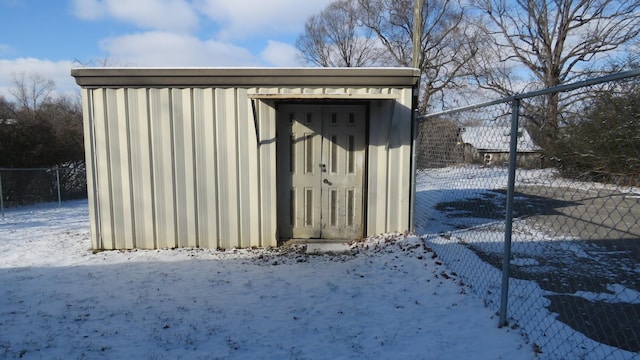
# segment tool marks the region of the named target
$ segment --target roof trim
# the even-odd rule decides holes
[[[252,94],[250,93],[246,95],[251,99],[268,100],[284,100],[299,99],[303,100],[326,99],[341,99],[364,100],[395,100],[400,98],[400,96],[395,94],[373,94],[351,93],[340,93],[320,94],[298,93],[281,93],[277,94],[269,93],[258,93]]]
[[[79,85],[86,87],[135,87],[158,86],[184,87],[213,86],[330,86],[373,86],[410,87],[415,85],[419,78],[419,70],[412,68],[136,68],[132,67],[120,68],[102,67],[98,68],[77,68],[71,69],[71,74]]]

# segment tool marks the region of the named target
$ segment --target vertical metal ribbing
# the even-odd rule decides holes
[[[131,89],[124,89],[123,98],[124,96],[124,113],[123,115],[125,123],[125,130],[127,149],[127,159],[128,175],[129,193],[128,195],[131,208],[130,216],[131,228],[131,248],[137,248],[137,236],[135,215],[137,210],[135,201],[134,200],[134,188],[132,151],[131,130],[130,106],[129,95]]]
[[[263,202],[262,195],[262,180],[261,167],[262,163],[260,134],[259,127],[259,111],[261,110],[255,108],[255,105],[252,100],[252,104],[254,105],[254,111],[255,115],[254,119],[256,126],[256,138],[257,144],[256,153],[257,159],[256,163],[257,189],[258,198],[257,196],[258,206],[258,215],[257,224],[259,231],[258,236],[258,240],[257,245],[263,248],[265,239],[263,237],[263,223],[262,218],[264,210],[265,211],[262,207]],[[261,103],[259,106],[262,107]]]
[[[109,133],[109,120],[110,111],[109,107],[110,103],[109,100],[108,89],[102,89],[102,108],[103,112],[102,117],[103,124],[102,124],[105,140],[105,158],[102,160],[105,164],[105,169],[106,175],[103,180],[103,187],[106,180],[107,190],[108,193],[106,202],[108,207],[109,225],[109,238],[108,240],[110,244],[109,250],[116,249],[114,236],[113,232],[115,227],[114,220],[113,197],[113,184],[111,160],[111,137]],[[101,233],[102,249],[104,249],[104,233]],[[104,206],[104,198],[101,202],[101,206]],[[100,228],[104,231],[104,227]]]
[[[499,315],[499,327],[507,325],[508,284],[509,280],[509,269],[511,253],[512,228],[513,216],[514,189],[515,185],[516,163],[517,141],[520,100],[514,99],[511,104],[512,104],[510,144],[509,163],[507,191],[505,227],[505,236],[503,256],[502,273],[501,301]]]
[[[157,222],[156,203],[157,203],[156,194],[154,190],[156,185],[155,175],[153,168],[154,164],[153,139],[151,109],[151,101],[150,88],[146,88],[143,90],[145,100],[144,105],[146,108],[146,119],[143,120],[147,122],[147,139],[149,148],[148,155],[149,171],[150,189],[151,187],[150,196],[151,201],[150,208],[150,213],[152,225],[153,248],[158,248],[159,239],[158,238]]]
[[[198,176],[197,155],[196,132],[196,120],[195,114],[196,100],[193,87],[189,92],[191,121],[191,140],[192,162],[193,179],[192,183],[194,195],[194,217],[195,245],[197,248],[201,248],[200,241],[200,233],[199,229],[200,227],[199,211],[198,190]]]

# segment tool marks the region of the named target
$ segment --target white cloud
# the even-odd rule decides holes
[[[88,20],[95,20],[103,18],[106,14],[106,8],[104,5],[104,3],[98,0],[73,0],[72,5],[72,10],[75,16],[81,19]]]
[[[48,79],[54,80],[57,92],[67,94],[76,93],[79,88],[70,74],[70,70],[75,64],[71,61],[60,61],[54,62],[46,59],[26,58],[19,58],[10,60],[4,59],[0,59],[0,94],[9,100],[14,100],[8,91],[12,86],[13,76],[23,73],[26,74],[37,73]]]
[[[96,20],[110,17],[133,25],[145,29],[178,31],[182,32],[192,30],[198,26],[198,16],[190,4],[184,0],[73,0],[73,11],[76,16],[82,19],[89,20]]]
[[[298,0],[148,0],[73,0],[73,11],[77,17],[88,20],[119,20],[148,31],[139,33],[118,35],[101,41],[100,45],[108,53],[107,57],[122,65],[153,66],[299,66],[294,46],[285,44],[286,39],[302,33],[306,19],[311,15],[319,13],[331,0],[302,1]],[[213,39],[202,39],[203,28],[214,28]],[[206,16],[209,23],[198,31],[198,16]],[[277,39],[268,41],[264,38]]]
[[[318,13],[334,0],[303,1],[299,0],[102,0],[71,0],[71,9],[76,17],[88,21],[119,21],[147,31],[138,33],[120,35],[100,40],[100,46],[106,53],[105,57],[119,66],[266,66],[299,66],[295,47],[281,41],[269,40],[264,44],[265,38],[276,39],[301,33],[308,16]],[[44,59],[22,57],[15,59],[0,59],[0,95],[11,98],[8,92],[14,74],[25,73],[37,73],[55,81],[57,90],[64,93],[77,92],[78,88],[70,74],[70,69],[78,65],[71,61],[52,61]],[[199,16],[206,16],[218,32],[213,39],[202,39],[195,34],[199,24]],[[10,45],[0,43],[0,56],[7,56],[14,51]],[[240,41],[246,42],[241,46],[235,45]]]
[[[108,52],[109,56],[125,66],[256,66],[259,62],[247,49],[223,42],[212,40],[201,40],[191,35],[154,31],[143,33],[126,35],[102,40],[101,45],[102,49]]]
[[[246,38],[258,34],[293,33],[301,33],[304,28],[304,23],[309,16],[318,13],[334,0],[316,0],[312,1],[290,0],[271,0],[267,1],[245,0],[196,0],[196,7],[203,13],[222,27],[218,35],[224,39],[237,39]]]
[[[300,66],[302,65],[297,56],[298,51],[294,46],[285,43],[269,40],[266,48],[260,54],[261,58],[271,66],[292,67]]]

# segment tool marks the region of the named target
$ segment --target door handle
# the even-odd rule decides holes
[[[332,181],[331,183],[328,179],[324,178],[326,179],[323,179],[323,183],[328,185],[332,185]]]

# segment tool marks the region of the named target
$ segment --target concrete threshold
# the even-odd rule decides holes
[[[331,254],[342,255],[351,253],[349,242],[348,240],[327,240],[305,239],[292,239],[282,244],[285,246],[300,246],[305,248],[305,253],[314,255]]]
[[[307,243],[305,253],[310,254],[318,254],[316,255],[325,254],[350,254],[351,252],[349,244],[345,243],[329,242],[315,242],[311,243]]]

